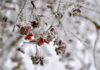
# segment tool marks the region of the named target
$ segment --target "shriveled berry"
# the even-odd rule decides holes
[[[63,47],[59,47],[55,48],[55,50],[57,54],[57,55],[62,54],[66,53],[65,52],[66,47],[62,46]]]
[[[36,56],[32,56],[31,59],[34,65],[35,63],[35,65],[39,64],[43,66],[44,64],[44,57]]]
[[[27,35],[29,32],[30,26],[24,26],[20,28],[20,33],[24,35]]]
[[[78,8],[76,9],[74,9],[73,12],[73,16],[79,16],[81,14],[81,10]]]
[[[32,27],[35,28],[39,27],[39,23],[35,21],[32,21],[31,24]]]
[[[37,56],[33,56],[35,57],[31,57],[32,63],[36,65],[40,63],[40,58]]]
[[[52,27],[50,31],[54,31],[54,27],[53,29]]]
[[[81,13],[81,11],[78,7],[78,9],[74,9],[73,12],[77,12]]]

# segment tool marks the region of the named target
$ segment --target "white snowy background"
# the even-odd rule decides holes
[[[0,0],[0,70],[14,70],[12,69],[18,65],[18,63],[16,62],[12,62],[11,59],[12,57],[20,59],[20,61],[19,61],[21,64],[19,69],[15,69],[18,70],[100,70],[100,41],[99,37],[96,46],[94,46],[97,36],[97,32],[95,27],[92,21],[95,21],[100,27],[100,1],[98,0],[33,0],[35,5],[37,9],[35,10],[33,10],[33,13],[31,13],[32,11],[32,6],[30,3],[31,0]],[[52,24],[56,26],[57,25],[59,20],[62,22],[62,25],[58,28],[55,27],[58,33],[58,35],[59,39],[63,40],[67,45],[66,54],[69,53],[71,54],[67,57],[68,56],[61,56],[56,54],[55,49],[56,46],[53,45],[53,41],[48,44],[43,44],[42,46],[38,46],[38,53],[39,55],[45,57],[44,66],[32,64],[31,57],[31,55],[34,55],[36,51],[36,44],[32,44],[22,38],[20,40],[16,40],[16,36],[17,38],[19,36],[18,29],[19,28],[15,27],[15,32],[12,32],[13,27],[15,23],[25,25],[29,25],[29,22],[34,19],[33,18],[32,14],[33,14],[39,15],[43,15],[44,16],[39,18],[41,18],[41,28],[38,29],[33,32],[37,32],[37,34],[41,33],[47,30],[49,27]],[[73,8],[77,8],[77,4],[79,8],[80,6],[81,14],[83,16],[69,16],[69,11],[70,13]],[[53,13],[53,12],[57,12],[58,6],[59,8],[59,12],[63,15],[61,19],[56,19]],[[1,20],[3,16],[6,16],[8,19],[7,24]],[[25,52],[24,54],[15,50],[19,47]],[[11,46],[10,44],[14,41],[18,42],[16,43],[18,44]],[[53,7],[53,11],[49,8],[46,7],[49,5],[50,5]],[[19,13],[22,8],[23,8],[22,12],[21,13],[19,17],[18,15]],[[83,15],[91,19],[91,20],[84,18]],[[47,27],[44,23],[47,23],[48,25]],[[17,22],[15,22],[17,18],[18,16],[18,18]],[[98,30],[99,32],[100,35],[100,30]],[[60,5],[59,7],[59,3],[60,1]],[[23,44],[26,42],[27,42],[28,43]],[[71,39],[72,41],[72,42],[70,41]]]

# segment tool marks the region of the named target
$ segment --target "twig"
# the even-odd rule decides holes
[[[100,27],[97,23],[97,22],[94,21],[86,16],[81,15],[81,17],[85,18],[87,20],[91,21],[92,23],[95,27],[97,36],[96,37],[93,48],[93,58],[94,64],[96,69],[99,70],[99,69],[96,63],[96,57],[95,53],[96,51],[96,47],[99,37],[99,32],[97,28]]]
[[[19,13],[18,14],[17,19],[16,17],[15,23],[13,29],[13,33],[15,30],[16,23],[18,19],[24,8],[26,4],[27,0],[25,0],[24,4]]]
[[[73,32],[69,31],[73,36],[77,39],[86,47],[88,46],[84,43],[83,42],[80,38],[76,36]]]
[[[34,9],[35,8],[36,10],[36,7],[33,0],[32,2],[31,0],[31,3]]]
[[[38,56],[38,48],[36,44],[36,52],[35,56]]]
[[[97,22],[92,19],[90,19],[90,18],[86,16],[80,15],[80,17],[82,17],[86,19],[87,20],[91,21],[93,25],[97,28],[98,27],[100,27],[98,23],[97,25]]]
[[[60,4],[61,0],[59,0],[57,11],[58,14],[60,7],[61,2]]]
[[[97,70],[99,70],[99,69],[96,63],[96,54],[95,56],[96,51],[97,43],[99,39],[99,32],[96,28],[96,31],[97,35],[94,43],[93,51],[94,63],[95,66]]]
[[[32,2],[31,0],[31,4],[33,7],[31,11],[30,20],[32,15],[34,9],[36,9],[36,7],[33,0]]]

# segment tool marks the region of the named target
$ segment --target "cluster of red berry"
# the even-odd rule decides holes
[[[51,27],[44,33],[40,35],[36,36],[36,35],[32,33],[32,29],[38,28],[39,26],[39,22],[35,21],[32,21],[30,26],[23,26],[21,27],[20,25],[20,31],[19,29],[20,34],[26,36],[24,38],[25,40],[29,40],[31,42],[36,44],[40,46],[44,44],[44,43],[48,43],[47,44],[51,41],[52,41],[55,36],[55,31],[53,27]],[[32,39],[33,36],[35,39]]]
[[[37,44],[39,46],[43,45],[44,43],[48,43],[47,44],[55,38],[55,36],[56,32],[54,28],[52,27],[47,31],[45,31],[47,32],[38,36],[40,37],[36,36],[36,37],[30,32],[31,28],[30,26],[24,26],[20,28],[20,34],[25,35],[25,39],[24,37],[25,40],[29,40],[29,42]],[[55,39],[54,44],[55,45],[59,46],[55,48],[55,50],[57,54],[64,54],[66,49],[66,46],[64,42],[62,42],[62,40]],[[33,28],[39,27],[38,26],[36,21],[35,21],[33,21],[31,25]],[[36,39],[32,39],[33,35],[35,38]],[[33,25],[34,24],[36,25]]]

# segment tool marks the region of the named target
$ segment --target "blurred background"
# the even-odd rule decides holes
[[[100,70],[100,1],[98,0],[0,0],[0,70]],[[50,34],[50,39],[49,43],[45,43],[41,45],[37,45],[37,43],[34,43],[33,40],[38,38],[38,37],[42,36],[43,33],[43,36],[47,37],[47,34]],[[25,26],[29,26],[30,32],[28,32],[33,34],[32,37],[32,44],[30,41],[30,36],[28,36],[28,40],[26,39],[26,35],[21,34],[21,28]],[[63,41],[66,46],[63,50],[61,49],[60,55],[58,55],[56,49],[58,45],[53,42],[56,41],[59,40]],[[39,61],[38,59],[38,58],[32,59],[33,56],[43,57],[43,61],[39,58]],[[31,23],[35,21],[40,24],[35,26],[31,24]],[[55,32],[50,32],[48,28],[53,27]],[[36,60],[40,62],[40,64],[36,63],[34,63]],[[64,51],[63,55],[61,51]],[[26,28],[26,31],[27,33],[27,29]]]

